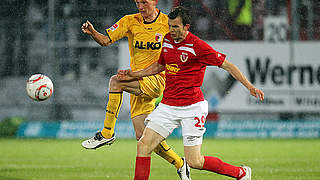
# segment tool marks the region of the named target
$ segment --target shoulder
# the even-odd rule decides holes
[[[199,37],[195,35],[190,32],[189,31],[190,38],[189,39],[193,44],[198,45],[202,45],[202,43],[206,43],[204,41],[199,38]]]
[[[140,14],[141,13],[134,13],[136,14],[131,14],[123,16],[121,19],[121,20],[132,21],[141,21],[142,17]]]
[[[168,20],[168,15],[165,14],[160,11],[159,19],[160,18],[162,20]]]
[[[209,44],[195,35],[191,34],[190,38],[188,39],[190,40],[189,43],[194,45],[193,46],[194,48],[198,55],[199,54],[203,54],[203,53],[212,51],[213,49]]]
[[[192,40],[193,38],[193,44],[199,49],[205,49],[209,48],[210,50],[211,46],[203,40],[198,37],[194,35],[193,36]]]

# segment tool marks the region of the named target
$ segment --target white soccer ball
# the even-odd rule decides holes
[[[45,75],[41,74],[33,74],[27,81],[26,90],[29,97],[34,100],[37,101],[43,101],[49,98],[53,93],[53,84],[50,78]]]

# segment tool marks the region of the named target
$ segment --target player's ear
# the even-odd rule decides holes
[[[190,24],[186,24],[184,27],[184,30],[187,31],[189,30],[190,26]]]

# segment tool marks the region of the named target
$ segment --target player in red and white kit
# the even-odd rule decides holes
[[[181,7],[177,7],[169,15],[169,21],[168,21],[170,33],[165,36],[162,51],[159,60],[144,70],[133,72],[130,70],[119,70],[117,75],[119,79],[128,80],[156,74],[164,70],[166,73],[166,84],[162,100],[158,107],[146,118],[147,125],[142,137],[138,143],[135,173],[135,180],[148,180],[150,172],[150,156],[152,151],[159,143],[170,135],[175,128],[181,126],[186,160],[190,167],[202,170],[206,170],[235,178],[239,180],[251,180],[251,168],[247,166],[236,166],[226,163],[215,157],[201,155],[201,146],[204,133],[206,129],[204,125],[206,117],[208,113],[208,104],[204,97],[200,88],[203,81],[206,66],[217,66],[226,70],[236,79],[242,83],[250,92],[254,96],[258,98],[262,101],[264,98],[264,93],[260,90],[255,88],[240,71],[238,68],[227,60],[225,55],[212,49],[209,45],[188,31],[190,24],[190,17],[187,10]]]

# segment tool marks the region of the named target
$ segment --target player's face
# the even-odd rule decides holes
[[[156,9],[155,6],[156,8],[157,1],[155,0],[135,0],[135,2],[140,14],[141,14],[144,19],[146,19],[152,15]]]
[[[176,17],[178,18],[172,19],[169,18],[168,22],[170,34],[172,38],[176,41],[182,41],[185,37],[186,33],[188,30],[189,25],[188,24],[185,26],[183,25],[181,17]]]

